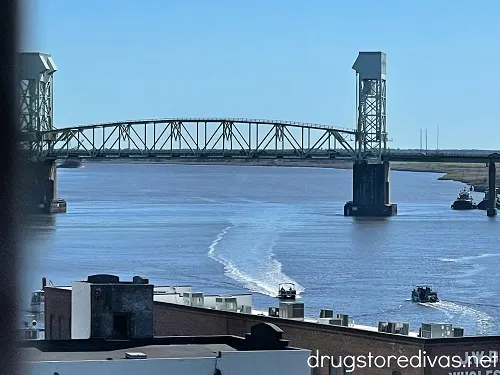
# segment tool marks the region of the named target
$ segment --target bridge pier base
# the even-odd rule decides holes
[[[22,184],[24,190],[24,198],[23,202],[24,208],[28,213],[43,213],[48,214],[61,213],[65,213],[67,209],[67,205],[65,200],[57,197],[57,168],[54,160],[30,162],[29,161],[25,167],[23,183]]]
[[[385,162],[378,164],[369,164],[365,162],[358,162],[353,165],[353,200],[346,203],[344,207],[344,216],[367,217],[387,217],[397,215],[397,205],[389,203],[389,190],[390,186],[389,179],[389,162]]]
[[[495,163],[490,161],[489,164],[489,174],[488,178],[489,190],[488,202],[487,215],[489,217],[493,217],[497,215],[496,202],[496,168]]]

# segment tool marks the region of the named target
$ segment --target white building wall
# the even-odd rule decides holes
[[[28,375],[49,374],[57,373],[67,375],[106,375],[113,374],[128,375],[137,374],[160,375],[213,375],[216,367],[221,370],[222,375],[310,375],[311,369],[306,362],[311,352],[307,350],[276,351],[222,352],[221,358],[187,358],[177,359],[173,358],[163,359],[131,359],[96,361],[66,362],[34,362],[22,364],[24,374]]]
[[[205,307],[208,308],[214,308],[215,310],[216,304],[216,298],[219,297],[232,297],[236,298],[238,308],[244,305],[248,306],[252,306],[252,295],[250,294],[243,294],[239,295],[204,295],[204,299]]]
[[[311,375],[311,369],[308,364],[308,359],[311,354],[310,350],[301,349],[299,350],[281,350],[271,351],[223,352],[221,357],[218,363],[218,367],[223,375],[253,375],[257,374],[276,375]]]
[[[154,292],[174,293],[178,293],[182,295],[184,293],[188,293],[192,292],[192,286],[155,286],[154,288]]]
[[[86,339],[90,338],[91,330],[91,297],[90,284],[85,282],[72,282],[72,297],[71,320],[71,339]]]
[[[240,295],[204,295],[204,307],[216,309],[216,297],[232,297],[236,298],[238,309],[243,305],[252,306],[252,294],[242,294]],[[154,301],[168,303],[184,305],[183,293],[190,293],[192,292],[186,289],[189,287],[182,287],[180,294],[173,293],[168,290],[169,287],[162,287],[161,292],[165,292],[167,294],[154,294]],[[155,288],[155,292],[158,290]]]

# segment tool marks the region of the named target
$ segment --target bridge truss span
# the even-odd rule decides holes
[[[42,132],[34,147],[30,147],[31,155],[40,158],[91,157],[190,157],[195,158],[212,157],[230,157],[253,158],[263,157],[280,158],[314,158],[353,157],[355,153],[355,130],[322,125],[287,121],[235,118],[172,118],[106,123],[55,129]]]

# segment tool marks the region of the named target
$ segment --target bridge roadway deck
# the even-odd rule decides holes
[[[500,153],[491,153],[487,152],[483,153],[465,153],[457,152],[453,153],[439,152],[434,153],[417,154],[411,153],[388,153],[382,156],[382,161],[397,162],[411,162],[444,163],[472,163],[485,164],[491,162],[500,162]]]
[[[130,149],[128,150],[99,150],[89,154],[89,150],[69,150],[63,153],[49,153],[44,156],[49,159],[81,158],[102,159],[127,158],[137,159],[160,158],[201,159],[253,159],[257,158],[268,159],[282,158],[287,159],[327,159],[343,161],[353,160],[353,153],[343,150],[294,150],[241,150],[216,150],[193,150],[189,149],[173,150],[150,150]],[[482,152],[436,152],[430,153],[406,152],[390,152],[382,155],[382,161],[397,162],[445,163],[470,163],[485,164],[489,162],[500,162],[500,153]]]

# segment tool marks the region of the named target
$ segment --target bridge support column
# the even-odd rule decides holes
[[[55,161],[36,161],[38,162],[29,161],[26,166],[24,180],[22,185],[24,189],[24,207],[28,213],[43,213],[48,214],[61,213],[65,213],[67,208],[65,199],[57,198],[57,170]]]
[[[497,215],[496,202],[496,167],[494,162],[489,162],[489,177],[488,175],[489,190],[487,214],[488,217],[492,217]]]
[[[353,200],[346,203],[344,207],[344,216],[371,217],[387,217],[397,215],[397,205],[389,203],[390,199],[389,194],[389,163],[387,162],[376,164],[369,164],[365,162],[358,162],[353,165]]]

